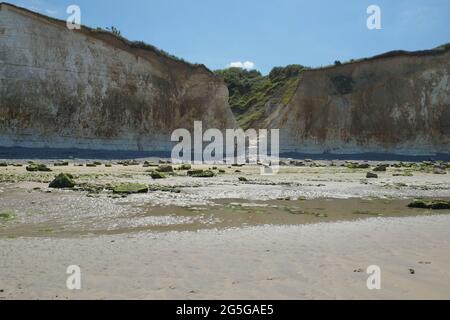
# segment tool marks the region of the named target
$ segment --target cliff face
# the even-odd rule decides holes
[[[421,154],[450,153],[450,47],[421,53],[398,53],[327,69],[303,72],[296,92],[288,105],[275,111],[270,116],[270,125],[282,127],[283,149],[288,150],[312,152],[350,153],[359,152],[380,152],[415,155]]]
[[[157,50],[116,37],[109,33],[82,27],[81,31],[69,31],[64,22],[45,17],[7,4],[0,4],[0,146],[38,147],[125,150],[167,151],[171,150],[170,136],[173,130],[180,128],[192,129],[194,120],[203,121],[205,128],[229,128],[235,126],[234,118],[228,106],[228,91],[226,85],[203,66],[195,66],[169,57]]]
[[[252,88],[257,87],[253,97],[243,94],[240,101],[244,101],[242,106],[232,106],[234,111],[239,110],[238,118],[241,125],[248,127],[277,128],[281,130],[281,151],[286,152],[317,153],[364,153],[368,152],[413,155],[430,155],[438,153],[450,153],[450,46],[446,45],[437,49],[419,52],[393,52],[372,58],[333,67],[311,70],[298,66],[291,66],[272,71],[265,79],[256,81]],[[242,108],[246,109],[242,115]]]

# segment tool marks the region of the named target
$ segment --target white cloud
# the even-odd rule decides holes
[[[237,61],[239,62],[233,62],[229,64],[229,67],[241,68],[243,69],[250,70],[255,69],[255,63],[251,62],[252,61],[247,61],[243,62]]]
[[[45,12],[50,15],[55,15],[59,12],[56,10],[55,10],[46,9]]]

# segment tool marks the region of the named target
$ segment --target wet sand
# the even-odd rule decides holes
[[[450,232],[450,210],[411,209],[406,205],[416,198],[450,199],[450,174],[434,174],[430,168],[390,167],[376,179],[366,179],[366,173],[371,169],[353,169],[330,163],[313,163],[304,167],[284,166],[276,176],[260,176],[258,166],[233,167],[217,166],[215,178],[191,178],[180,170],[162,180],[153,180],[148,173],[149,167],[120,165],[92,167],[79,166],[55,167],[48,163],[53,172],[27,172],[24,166],[0,167],[0,213],[7,213],[0,223],[0,299],[114,299],[118,298],[157,299],[376,299],[425,298],[450,299]],[[145,194],[122,196],[111,193],[111,186],[127,182],[136,182],[149,185],[151,190]],[[83,289],[75,293],[66,289],[66,267],[77,264],[82,268]],[[74,190],[48,189],[48,183],[60,172],[73,173],[77,186]],[[371,291],[366,288],[366,268],[373,264],[381,266],[383,290]]]
[[[272,226],[225,230],[221,231],[207,230],[196,232],[144,233],[71,239],[37,238],[1,239],[0,280],[2,292],[0,297],[8,299],[199,299],[439,299],[450,299],[450,232],[450,215],[437,216],[401,218],[374,218],[351,222],[327,223],[291,227]],[[73,264],[80,265],[82,274],[82,291],[70,291],[66,289],[66,267]],[[382,290],[369,291],[366,286],[367,274],[361,271],[374,264],[381,267]],[[411,274],[409,269],[414,269],[416,274]]]

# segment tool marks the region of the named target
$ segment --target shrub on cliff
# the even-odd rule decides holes
[[[277,67],[272,70],[269,75],[263,76],[259,71],[253,70],[246,70],[239,68],[230,68],[223,70],[218,70],[214,73],[222,78],[228,87],[230,96],[229,101],[231,108],[237,119],[240,126],[245,129],[252,127],[258,127],[258,122],[265,118],[265,108],[268,103],[277,104],[288,104],[295,93],[301,73],[306,68],[300,65],[290,65],[285,67]]]
[[[305,68],[304,66],[293,64],[295,65],[289,65],[285,67],[277,67],[273,68],[269,75],[269,79],[273,82],[277,82],[285,80],[290,78],[299,76],[300,74]]]

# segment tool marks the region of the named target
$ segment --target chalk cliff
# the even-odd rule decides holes
[[[288,150],[304,150],[312,152],[333,152],[342,153],[365,152],[381,152],[413,155],[443,153],[450,153],[450,46],[443,48],[420,53],[393,53],[369,60],[322,70],[307,71],[302,75],[297,91],[286,108],[282,110],[271,120],[272,124],[283,128],[283,149]]]
[[[227,128],[235,126],[235,120],[228,106],[228,89],[222,81],[202,65],[193,65],[171,57],[163,52],[142,43],[131,42],[105,31],[91,29],[83,26],[78,32],[67,29],[65,22],[46,17],[2,2],[0,6],[0,146],[9,146],[125,150],[166,151],[171,150],[170,136],[173,130],[179,128],[192,128],[194,120],[203,121],[205,128]]]

